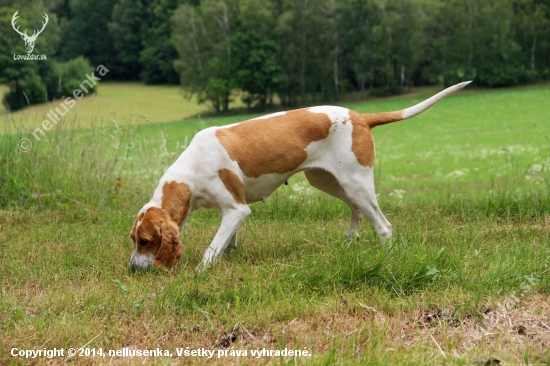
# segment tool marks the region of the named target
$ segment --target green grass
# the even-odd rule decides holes
[[[162,124],[73,130],[59,126],[24,154],[15,145],[23,133],[0,137],[0,320],[1,364],[27,364],[24,359],[10,357],[9,350],[87,346],[106,350],[126,347],[174,349],[178,347],[223,349],[224,340],[235,349],[309,349],[315,354],[310,358],[225,358],[209,360],[174,358],[76,358],[76,363],[171,364],[175,361],[203,364],[389,364],[482,364],[493,357],[505,364],[550,364],[550,282],[549,277],[550,249],[549,144],[547,138],[550,114],[545,106],[550,90],[544,87],[486,92],[467,92],[451,97],[415,119],[374,129],[378,152],[375,171],[381,208],[395,228],[392,250],[381,247],[369,222],[361,225],[361,240],[349,242],[344,236],[350,215],[345,205],[309,187],[301,174],[294,177],[263,204],[251,204],[253,212],[239,232],[239,248],[214,268],[198,275],[193,270],[219,226],[219,214],[205,209],[193,214],[181,236],[185,252],[175,271],[130,272],[127,261],[133,248],[128,235],[137,210],[148,200],[160,176],[198,129],[243,120],[252,116],[209,118]],[[422,100],[419,95],[352,105],[359,112],[401,109]],[[526,287],[526,275],[536,279],[535,285]],[[34,361],[46,365],[50,360],[42,358]],[[233,343],[226,336],[234,331]],[[510,305],[505,311],[498,304]]]
[[[72,122],[63,124],[63,128],[79,128],[105,126],[112,126],[116,123],[120,126],[163,122],[180,120],[184,118],[202,113],[209,108],[205,105],[198,105],[195,99],[184,98],[182,90],[179,86],[148,86],[140,83],[100,82],[98,94],[81,99],[75,105],[65,116],[65,122]],[[46,115],[51,110],[59,107],[61,101],[52,102],[29,107],[11,114],[11,118],[16,122],[18,128],[23,128],[29,132],[40,126]],[[8,113],[3,104],[0,108],[0,115]],[[0,96],[8,90],[5,86],[0,86]],[[9,123],[12,133],[15,129],[13,123]]]

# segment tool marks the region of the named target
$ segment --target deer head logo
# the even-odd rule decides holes
[[[34,30],[33,34],[30,36],[27,35],[27,30],[24,32],[19,31],[19,25],[16,29],[16,20],[18,17],[18,10],[12,17],[11,23],[12,27],[17,33],[21,35],[25,43],[25,47],[29,55],[33,51],[37,37],[39,36],[46,26],[49,19],[47,14],[44,15],[45,22],[44,22],[41,30]]]

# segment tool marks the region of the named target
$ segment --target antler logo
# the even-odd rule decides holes
[[[30,36],[27,35],[27,30],[24,32],[19,31],[19,25],[16,29],[16,20],[18,17],[18,11],[16,11],[11,20],[11,24],[13,28],[17,33],[21,35],[25,43],[25,47],[29,55],[33,51],[37,37],[39,36],[46,26],[49,19],[47,14],[45,13],[44,17],[45,21],[43,24],[42,29],[40,30],[35,29],[32,35]]]

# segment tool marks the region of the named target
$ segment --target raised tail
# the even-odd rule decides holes
[[[472,81],[467,81],[451,86],[422,102],[412,107],[403,110],[392,112],[388,112],[365,114],[362,115],[368,126],[371,128],[389,123],[411,118],[421,113],[434,105],[447,96],[463,88]]]

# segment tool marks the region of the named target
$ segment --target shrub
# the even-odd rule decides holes
[[[73,91],[78,88],[81,83],[86,79],[86,74],[91,75],[94,69],[88,61],[84,57],[80,56],[65,63],[54,62],[53,66],[45,77],[45,79],[48,91],[48,99],[59,99],[63,97],[72,95]],[[97,93],[98,84],[96,84],[83,95],[91,95],[95,92]]]
[[[60,99],[63,97],[71,96],[73,92],[86,78],[86,74],[90,74],[95,70],[85,58],[80,56],[65,63],[55,62],[45,64],[42,72],[43,76],[42,78],[39,72],[33,69],[20,78],[14,80],[9,83],[10,90],[5,96],[3,101],[12,112],[23,108],[29,105],[39,104],[54,99]],[[91,88],[87,87],[88,91],[84,96],[97,93],[98,84],[94,84]]]
[[[6,94],[5,94],[3,102],[9,109],[13,111],[21,109],[29,105],[42,103],[46,102],[46,87],[42,81],[41,77],[35,73],[31,72],[23,78],[14,80],[9,85],[11,90]]]

